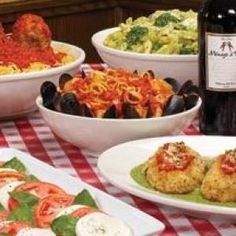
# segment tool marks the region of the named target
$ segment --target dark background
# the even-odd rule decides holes
[[[50,26],[53,33],[53,39],[55,40],[62,41],[77,45],[85,50],[86,54],[86,62],[98,62],[100,59],[91,43],[91,37],[93,33],[103,29],[116,26],[130,16],[135,17],[149,14],[159,9],[171,9],[176,8],[184,10],[192,9],[197,11],[202,4],[202,0],[17,0],[3,3],[5,0],[0,0],[0,20],[3,24],[7,32],[11,32],[11,25],[19,15],[26,13],[31,13],[38,14],[44,17],[44,18]]]

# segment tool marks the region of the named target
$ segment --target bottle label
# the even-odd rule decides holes
[[[206,86],[208,90],[217,91],[226,91],[224,92],[236,91],[236,34],[223,34],[211,33],[207,32],[206,35],[206,54],[205,52],[206,58]]]

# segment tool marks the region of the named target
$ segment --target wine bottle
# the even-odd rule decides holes
[[[203,104],[200,113],[200,130],[205,134],[228,135],[236,135],[236,0],[207,0],[203,5],[198,15],[199,39],[199,85],[202,95]]]

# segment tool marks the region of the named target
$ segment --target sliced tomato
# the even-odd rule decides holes
[[[0,222],[7,220],[7,218],[9,214],[9,212],[4,210],[2,211],[0,211]]]
[[[11,236],[15,236],[21,229],[29,227],[29,225],[25,223],[21,222],[10,222],[1,226],[0,227],[0,232],[3,233],[9,234]]]
[[[24,179],[25,177],[25,175],[21,173],[12,171],[4,171],[0,172],[0,187],[1,187],[8,182],[15,181],[19,181]]]
[[[74,196],[66,194],[52,194],[54,195],[49,195],[41,200],[37,205],[35,209],[35,218],[36,224],[40,227],[45,228],[49,227],[51,223],[59,212],[66,207],[70,206],[73,202],[74,198]]]
[[[226,155],[222,155],[221,158],[221,166],[220,164],[222,171],[225,173],[223,174],[231,175],[235,173],[236,171],[236,162],[232,160]]]
[[[97,212],[98,210],[98,209],[91,207],[85,207],[87,206],[80,208],[71,213],[70,215],[76,218],[79,218],[84,216],[90,213]]]
[[[41,199],[51,194],[66,194],[64,190],[57,186],[53,184],[45,182],[40,182],[37,181],[33,182],[27,182],[18,186],[14,191],[19,192],[27,192],[32,194],[36,196]],[[19,204],[15,199],[11,198],[9,200],[8,206],[10,210],[12,210],[19,206]]]

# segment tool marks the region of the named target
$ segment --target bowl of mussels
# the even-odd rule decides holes
[[[36,103],[44,119],[52,129],[56,135],[78,147],[83,151],[91,155],[97,156],[105,150],[117,144],[128,141],[143,138],[177,134],[185,128],[190,125],[197,114],[201,104],[198,88],[190,79],[181,85],[175,78],[158,78],[152,71],[138,72],[137,71],[131,72],[121,69],[107,69],[103,71],[93,70],[86,74],[83,71],[74,77],[67,74],[60,75],[58,86],[49,81],[44,82],[41,86],[41,95],[37,98]]]

